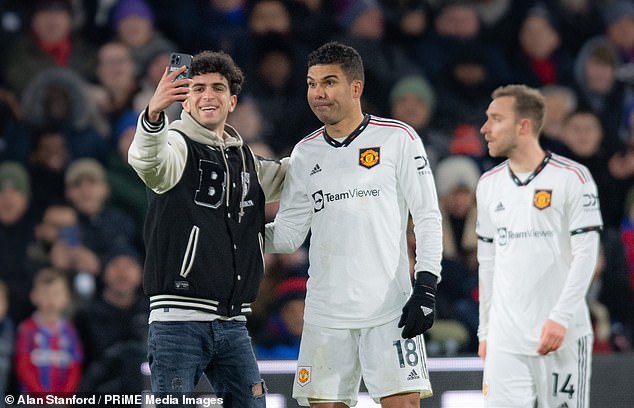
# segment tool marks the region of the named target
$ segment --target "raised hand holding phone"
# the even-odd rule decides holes
[[[190,75],[191,56],[179,53],[172,53],[170,57],[170,62],[157,86],[155,91],[149,102],[147,113],[149,121],[153,123],[159,122],[161,113],[170,106],[173,102],[181,102],[185,100],[189,92],[189,86],[191,82]]]

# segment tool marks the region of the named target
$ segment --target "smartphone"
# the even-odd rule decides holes
[[[186,66],[187,68],[183,73],[179,74],[176,78],[177,79],[191,78],[191,73],[190,69],[192,61],[192,56],[188,54],[174,52],[170,54],[169,71],[170,72],[174,71],[178,69],[183,66]]]
[[[59,238],[65,242],[70,247],[76,247],[80,245],[80,232],[78,226],[74,225],[68,225],[60,228],[59,233]]]

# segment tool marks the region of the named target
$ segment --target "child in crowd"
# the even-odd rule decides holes
[[[73,392],[77,390],[82,371],[83,352],[76,329],[64,314],[70,303],[70,290],[65,276],[62,272],[52,268],[43,268],[35,276],[31,293],[31,301],[36,309],[33,315],[18,326],[15,362],[16,372],[21,392],[30,393],[52,393]]]

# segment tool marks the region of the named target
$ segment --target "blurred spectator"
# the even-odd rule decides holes
[[[499,79],[492,70],[486,59],[482,49],[475,45],[471,46],[466,45],[457,51],[447,63],[441,76],[434,84],[438,90],[437,106],[434,123],[437,128],[451,135],[455,134],[454,138],[465,135],[463,128],[469,133],[477,136],[480,146],[471,146],[476,149],[468,152],[462,147],[453,147],[452,154],[465,154],[475,156],[481,156],[485,154],[482,144],[482,139],[478,131],[482,121],[482,112],[486,111],[490,98],[490,94],[499,83]]]
[[[480,37],[482,41],[496,45],[504,55],[511,55],[517,50],[517,32],[521,22],[521,19],[527,8],[533,4],[533,1],[515,0],[474,0],[472,3],[477,13],[480,23]]]
[[[618,56],[612,45],[603,38],[594,38],[587,42],[582,48],[576,58],[574,67],[575,89],[579,97],[579,108],[589,109],[598,115],[605,133],[603,143],[606,148],[611,152],[619,150],[621,144],[618,134],[618,130],[623,114],[627,96],[627,86],[616,78],[616,69],[618,65]]]
[[[414,128],[423,141],[432,169],[436,165],[438,160],[448,154],[450,137],[430,127],[430,123],[435,113],[436,97],[435,90],[425,77],[419,75],[402,77],[392,88],[389,95],[389,101],[391,108],[391,117],[404,122]]]
[[[7,85],[20,96],[23,91],[35,75],[44,70],[57,66],[72,69],[85,78],[89,78],[94,70],[94,53],[91,45],[79,36],[73,35],[73,9],[71,0],[36,0],[32,2],[33,11],[30,17],[30,29],[25,29],[8,53],[12,57],[6,61]]]
[[[569,50],[563,46],[556,17],[544,6],[538,5],[529,9],[520,25],[518,38],[519,46],[514,54],[514,58],[512,63],[516,81],[534,87],[557,84],[562,85],[572,85],[572,73],[573,57]]]
[[[290,150],[301,138],[307,134],[314,125],[316,120],[305,100],[305,79],[300,83],[295,74],[299,68],[299,63],[295,56],[296,54],[287,40],[279,34],[269,33],[255,38],[255,70],[252,74],[249,89],[250,93],[256,100],[266,124],[261,135],[262,140],[272,147],[277,155],[284,156],[290,154]]]
[[[559,22],[559,31],[562,38],[562,46],[566,47],[573,55],[577,53],[586,41],[604,31],[604,20],[596,17],[601,15],[603,4],[604,2],[592,0],[556,0],[547,2],[548,6],[556,16]]]
[[[293,68],[290,72],[291,81],[297,86],[301,88],[304,84],[305,80],[303,71],[295,66],[295,61],[305,61],[309,51],[301,42],[296,40],[292,24],[291,16],[288,7],[288,2],[280,0],[258,0],[250,2],[247,27],[248,29],[248,41],[251,48],[248,50],[249,56],[248,64],[244,67],[248,79],[257,69],[255,60],[261,60],[260,56],[262,46],[268,39],[277,42],[284,42],[286,48],[289,54],[290,60],[293,61]],[[279,37],[276,41],[275,37]]]
[[[605,36],[616,49],[619,57],[618,62],[618,66],[629,63],[634,64],[634,3],[630,0],[616,0],[607,4],[605,9],[604,18],[606,28],[605,31]]]
[[[412,55],[416,45],[427,34],[430,22],[431,14],[431,9],[429,5],[426,1],[414,0],[380,0],[381,7],[384,11],[385,23],[385,36],[388,43],[401,45],[408,55]]]
[[[127,213],[134,219],[137,231],[141,231],[143,227],[147,206],[147,202],[145,185],[127,161],[129,147],[132,142],[136,128],[138,115],[134,113],[129,113],[119,121],[117,128],[114,129],[114,137],[115,149],[110,154],[107,159],[105,167],[110,188],[109,203],[113,206]]]
[[[263,114],[255,98],[251,95],[241,94],[240,98],[240,102],[233,111],[228,114],[228,123],[234,127],[242,137],[245,142],[251,147],[252,142],[260,140],[267,131],[266,128],[269,124],[264,121]]]
[[[619,131],[619,136],[622,142],[629,146],[634,146],[634,99],[625,106],[624,111],[622,122]]]
[[[440,302],[445,304],[445,316],[459,321],[468,329],[469,340],[465,342],[463,351],[473,352],[477,350],[478,303],[477,292],[477,260],[476,256],[477,238],[475,234],[476,216],[475,190],[480,174],[480,169],[471,157],[455,155],[441,160],[435,171],[440,208],[443,222],[443,279],[438,288]]]
[[[8,314],[10,294],[8,286],[4,282],[0,280],[0,396],[3,401],[8,388],[12,365],[15,342],[15,323]]]
[[[619,167],[629,166],[634,172],[634,159],[624,160],[606,150],[602,142],[604,132],[598,117],[593,111],[581,110],[573,113],[566,118],[562,135],[562,140],[568,150],[567,156],[585,165],[590,171],[597,184],[601,207],[604,228],[618,228],[622,219],[626,190],[630,182],[626,176],[612,170],[618,160],[625,163],[619,163]]]
[[[149,301],[140,291],[142,279],[142,264],[141,255],[131,247],[115,247],[105,260],[102,274],[103,290],[98,297],[77,312],[75,320],[82,342],[85,346],[85,370],[81,387],[84,391],[116,393],[135,393],[140,394],[143,390],[143,375],[140,369],[141,364],[146,358],[146,337],[149,313]]]
[[[19,37],[20,32],[29,24],[28,20],[30,3],[17,0],[4,0],[0,2],[0,61],[6,61],[10,45],[14,44]],[[3,64],[0,64],[0,77],[4,77],[4,69],[7,67]]]
[[[80,75],[68,68],[54,67],[39,72],[29,83],[22,95],[22,110],[25,116],[25,121],[34,131],[51,130],[63,133],[71,158],[88,157],[103,159],[107,149],[108,126],[105,118],[99,111],[88,90],[88,83]]]
[[[396,44],[390,44],[385,40],[384,13],[377,0],[336,0],[334,3],[337,22],[343,33],[335,39],[356,49],[364,60],[372,62],[364,65],[365,75],[364,83],[373,85],[364,88],[362,105],[364,112],[386,117],[390,108],[386,97],[395,83],[403,76],[422,73],[400,46]]]
[[[64,201],[64,172],[70,160],[70,155],[65,136],[61,131],[44,129],[33,134],[31,149],[28,164],[28,169],[31,180],[38,180],[32,187],[32,203],[36,217],[40,217],[45,208],[49,205],[55,203],[60,203]]]
[[[151,5],[144,0],[118,0],[112,11],[112,19],[111,23],[115,38],[130,47],[135,64],[135,72],[139,77],[140,74],[148,64],[155,51],[161,49],[170,49],[177,52],[176,44],[164,36],[154,25],[155,16]]]
[[[101,46],[98,52],[98,62],[96,70],[96,75],[98,80],[97,87],[93,88],[93,95],[96,99],[100,110],[107,118],[111,129],[117,128],[118,122],[131,112],[135,112],[134,101],[135,96],[139,91],[139,82],[137,81],[135,64],[129,47],[120,41],[111,41]]]
[[[270,33],[276,33],[284,35],[292,35],[292,23],[290,14],[285,2],[280,0],[256,0],[250,2],[250,7],[248,17],[248,27],[251,33],[258,35]]]
[[[248,8],[248,0],[200,0],[192,1],[154,0],[153,5],[158,20],[157,27],[170,39],[177,43],[181,52],[192,54],[198,53],[202,50],[221,50],[231,55],[239,66],[246,67],[249,55],[248,32],[247,28]]]
[[[97,0],[79,1],[73,0],[75,15],[75,22],[79,35],[85,38],[93,44],[103,44],[112,38],[111,18],[112,10],[117,3],[117,0]]]
[[[291,276],[279,283],[274,290],[274,301],[271,314],[268,319],[263,335],[256,339],[256,356],[261,359],[298,359],[300,340],[302,334],[304,309],[307,277]]]
[[[29,131],[24,121],[24,117],[20,103],[14,92],[5,87],[0,78],[0,161],[11,160],[26,163],[29,151]],[[0,64],[0,71],[4,65]]]
[[[73,305],[84,299],[86,290],[91,291],[95,289],[91,276],[96,276],[100,271],[100,260],[96,253],[85,245],[82,238],[76,210],[65,204],[52,204],[45,209],[38,224],[34,227],[34,239],[28,243],[26,257],[26,270],[28,276],[32,276],[39,270],[46,267],[51,267],[64,272],[68,280],[73,282],[72,294],[74,299]],[[87,294],[88,298],[92,293],[91,292]],[[81,286],[87,284],[91,286]]]
[[[543,148],[555,153],[562,154],[566,151],[566,147],[561,139],[565,120],[571,114],[577,109],[577,98],[576,94],[572,88],[561,85],[547,85],[540,89],[545,101],[545,111],[544,122],[540,139],[540,143]]]
[[[450,69],[448,65],[454,56],[463,50],[473,47],[478,47],[478,51],[483,61],[486,61],[492,76],[502,82],[506,82],[512,77],[509,66],[500,47],[492,42],[483,42],[481,38],[481,28],[480,21],[473,3],[466,1],[453,0],[441,3],[433,19],[432,28],[429,35],[421,41],[417,51],[416,60],[432,83],[436,84],[442,73]]]
[[[619,280],[619,285],[628,289],[622,290],[621,296],[625,299],[623,306],[629,305],[634,306],[634,188],[630,187],[627,192],[624,211],[624,216],[620,228],[620,238],[623,243],[626,257],[627,267],[627,272],[623,279]],[[631,330],[634,330],[634,310],[630,307],[628,310],[624,309],[620,310],[620,316],[624,317],[624,322],[628,324]]]
[[[292,30],[296,39],[304,46],[309,49],[314,49],[320,46],[329,40],[332,33],[337,31],[337,25],[333,18],[333,2],[329,0],[295,0],[287,3],[292,22]]]
[[[33,215],[30,209],[31,191],[31,182],[25,168],[21,163],[7,161],[0,164],[0,277],[7,285],[11,294],[9,309],[9,314],[13,321],[17,323],[28,315],[31,309],[28,300],[28,296],[30,285],[30,277],[25,273],[24,260],[27,244],[32,239],[34,222]]]
[[[108,201],[110,190],[104,167],[96,160],[87,158],[73,161],[67,169],[65,174],[66,194],[67,199],[78,212],[82,240],[83,244],[95,252],[102,261],[116,245],[129,245],[135,247],[140,241],[139,235],[131,216],[112,206]]]
[[[443,259],[450,259],[462,264],[471,272],[477,272],[477,261],[476,257],[477,237],[475,233],[476,214],[475,199],[475,190],[480,174],[480,170],[475,162],[471,158],[464,156],[450,156],[440,161],[435,172],[440,208],[443,220]]]
[[[21,393],[71,393],[77,390],[81,378],[83,354],[82,347],[74,325],[65,316],[65,311],[70,305],[70,294],[67,281],[63,273],[54,269],[44,268],[35,276],[30,297],[36,309],[33,315],[19,324],[17,332],[15,360],[15,365]]]
[[[307,276],[308,266],[308,253],[306,247],[301,247],[293,253],[269,253],[265,254],[265,266],[266,270],[257,295],[256,300],[252,305],[253,312],[248,323],[250,332],[257,338],[265,331],[270,312],[274,309],[275,301],[275,287],[288,278],[294,276]],[[267,211],[276,211],[278,206],[267,206]],[[270,220],[273,220],[272,214]]]

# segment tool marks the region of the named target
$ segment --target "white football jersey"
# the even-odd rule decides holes
[[[563,346],[579,337],[592,332],[585,296],[594,271],[596,256],[599,241],[580,239],[573,244],[574,237],[601,230],[602,226],[597,189],[590,173],[583,165],[561,156],[548,153],[541,165],[523,182],[510,169],[508,160],[482,175],[477,187],[479,254],[481,303],[479,337],[499,348],[510,352],[535,355],[539,343],[542,327],[548,318],[568,327]],[[488,270],[488,256],[479,253],[492,254],[491,271]],[[586,245],[583,251],[579,250],[579,245]],[[490,271],[492,279],[486,278]]]
[[[441,222],[434,180],[421,139],[412,128],[402,122],[366,115],[361,125],[345,141],[338,141],[328,136],[323,127],[297,143],[292,153],[278,212],[274,223],[267,225],[265,245],[268,252],[290,252],[301,246],[310,228],[309,275],[304,319],[311,324],[335,328],[363,328],[385,323],[398,317],[411,292],[406,235],[408,211],[412,213],[416,238],[416,271],[428,271],[439,276],[442,247]]]

